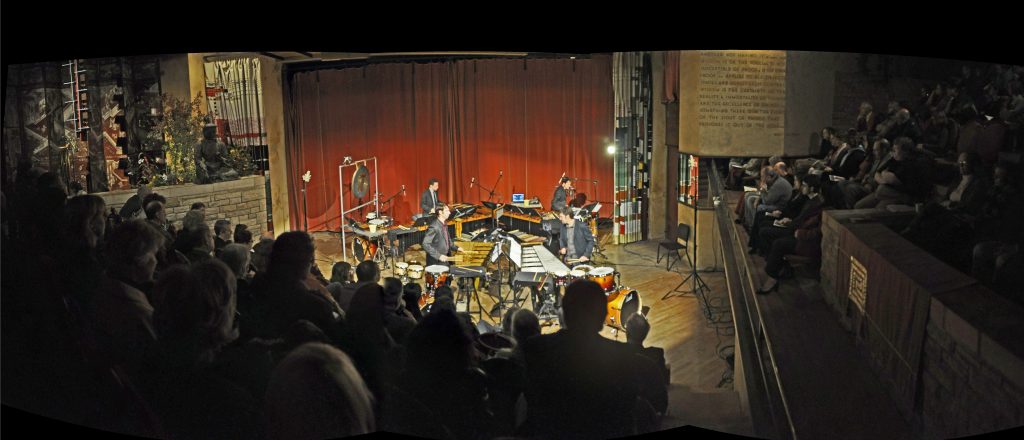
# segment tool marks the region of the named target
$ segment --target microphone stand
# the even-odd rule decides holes
[[[503,177],[503,173],[499,171],[499,175],[497,179],[497,180],[491,189],[489,189],[483,186],[478,184],[482,189],[490,191],[489,192],[489,196],[487,200],[489,203],[495,194],[497,186],[500,182]]]

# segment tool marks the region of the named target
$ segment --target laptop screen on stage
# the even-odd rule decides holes
[[[512,194],[512,202],[515,203],[523,203],[525,200],[525,194],[523,193]]]

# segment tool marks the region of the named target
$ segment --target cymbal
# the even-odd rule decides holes
[[[369,174],[368,170],[365,166],[361,164],[357,166],[352,178],[352,186],[351,193],[357,198],[362,198],[367,195],[369,188]]]

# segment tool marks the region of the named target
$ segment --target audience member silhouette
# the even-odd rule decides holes
[[[267,440],[302,439],[315,440],[350,436],[374,432],[376,425],[373,406],[373,397],[348,355],[335,347],[322,343],[307,343],[297,348],[285,357],[275,369],[267,391],[266,418],[266,436]]]

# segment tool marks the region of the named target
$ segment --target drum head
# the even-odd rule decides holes
[[[630,317],[639,312],[641,304],[640,297],[636,291],[629,291],[625,296],[625,298],[622,304],[621,313],[622,325],[624,326]]]
[[[368,221],[368,223],[372,225],[382,226],[382,225],[386,224],[386,221],[382,219],[373,219]]]
[[[614,269],[610,267],[598,267],[593,269],[589,273],[589,275],[594,276],[603,276],[608,275],[614,273]]]
[[[427,267],[426,268],[426,272],[431,273],[441,273],[448,272],[449,270],[448,266],[440,265],[432,265]]]
[[[397,268],[401,268],[405,269],[410,267],[408,263],[404,262],[396,262],[395,265]]]
[[[371,212],[367,214],[366,217],[368,220],[372,220],[377,218],[377,213],[375,212]]]
[[[575,269],[571,271],[568,274],[574,277],[584,277],[586,274],[586,272],[579,270]]]
[[[585,273],[588,273],[594,269],[594,267],[589,265],[578,265],[576,266],[575,266],[574,270],[581,271]]]
[[[424,269],[424,267],[420,265],[416,264],[411,264],[413,265],[409,265],[408,268],[411,271],[417,271],[422,272]]]
[[[555,271],[554,274],[555,276],[560,278],[565,277],[569,275],[569,272],[560,270],[559,271]]]

